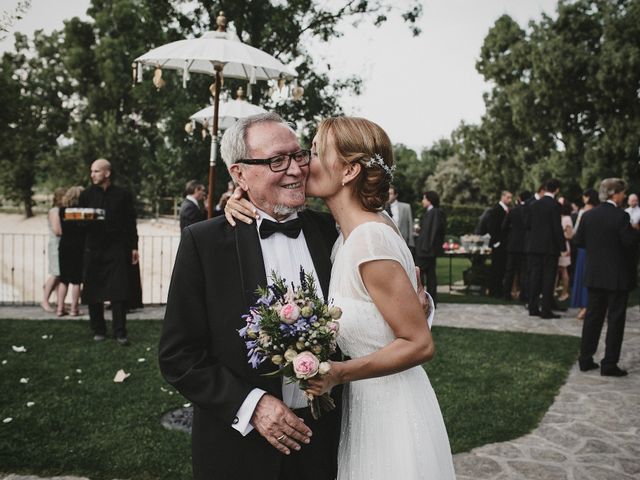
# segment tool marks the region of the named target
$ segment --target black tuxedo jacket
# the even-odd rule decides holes
[[[609,203],[605,202],[585,213],[582,217],[574,241],[577,245],[586,249],[585,286],[592,288],[599,288],[609,290],[628,291],[634,288],[636,284],[636,252],[637,246],[640,241],[640,232],[632,228],[630,224],[629,215],[623,210]]]
[[[488,211],[487,230],[491,237],[490,243],[492,247],[499,242],[500,244],[499,248],[504,248],[504,242],[507,237],[504,237],[502,228],[503,222],[507,214],[501,205],[498,203]]]
[[[553,198],[545,195],[540,199],[531,203],[528,208],[526,217],[528,246],[527,253],[551,255],[558,255],[566,249],[565,240],[561,223],[561,213],[560,204]]]
[[[435,207],[424,213],[421,222],[421,229],[415,245],[416,251],[416,258],[422,258],[435,257],[443,254],[443,246],[446,228],[446,217],[443,211],[439,207]]]
[[[205,220],[206,216],[204,212],[189,199],[185,199],[182,203],[180,209],[180,213],[179,218],[181,231],[186,227],[192,224]]]
[[[521,253],[525,251],[526,228],[526,206],[519,204],[509,211],[509,212],[505,217],[502,226],[502,233],[503,239],[506,239],[508,252],[517,253]]]
[[[284,456],[254,430],[244,437],[232,427],[237,411],[251,390],[256,386],[278,398],[282,397],[280,377],[265,377],[260,375],[276,370],[275,366],[267,361],[256,370],[248,363],[245,345],[237,331],[246,324],[242,317],[257,298],[255,291],[258,286],[266,286],[267,280],[256,224],[247,225],[240,222],[233,229],[222,216],[189,226],[183,232],[173,272],[159,347],[159,365],[164,378],[194,404],[192,445],[194,477],[198,479],[234,479],[255,478],[277,480]],[[337,235],[333,219],[328,214],[307,211],[300,213],[304,233],[314,265],[324,292],[328,292],[331,268],[330,252]],[[322,416],[333,416],[339,423],[339,408]]]

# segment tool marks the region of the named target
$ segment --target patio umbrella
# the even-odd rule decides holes
[[[218,117],[218,130],[225,130],[233,125],[238,119],[257,114],[267,112],[261,107],[248,102],[244,98],[244,89],[239,87],[237,93],[237,99],[233,100],[222,100],[219,102]],[[218,148],[214,142],[213,121],[215,115],[214,106],[209,106],[200,110],[189,117],[193,121],[202,124],[205,129],[209,130],[211,137],[211,156],[215,157],[216,154],[213,150]]]
[[[215,88],[212,124],[212,144],[210,157],[209,178],[208,212],[211,217],[213,210],[213,191],[215,180],[215,168],[218,140],[219,97],[223,77],[247,79],[251,83],[261,80],[277,79],[283,77],[296,77],[296,71],[286,66],[274,57],[256,48],[244,43],[234,34],[226,31],[226,19],[222,11],[216,20],[217,30],[213,32],[207,32],[198,38],[173,42],[156,48],[135,59],[138,79],[141,79],[141,65],[146,65],[183,71],[183,86],[185,86],[191,72],[215,75]],[[161,74],[157,73],[154,82],[161,82]]]
[[[259,106],[248,102],[239,96],[236,100],[221,100],[219,104],[218,117],[218,129],[225,130],[234,124],[237,119],[266,112],[266,110]],[[192,120],[201,124],[208,126],[212,125],[214,114],[214,106],[209,106],[200,110],[189,117]],[[242,88],[240,86],[239,92]]]

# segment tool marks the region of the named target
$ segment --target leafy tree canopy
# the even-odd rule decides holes
[[[86,21],[75,18],[65,22],[64,31],[54,33],[56,49],[36,50],[34,59],[39,65],[25,63],[24,54],[6,57],[0,73],[3,96],[22,89],[36,93],[36,88],[14,78],[19,70],[28,71],[32,82],[42,82],[44,78],[56,78],[59,84],[47,84],[55,101],[45,106],[47,115],[28,119],[14,118],[2,125],[17,124],[43,133],[49,143],[39,145],[39,153],[32,156],[33,163],[26,162],[20,195],[25,202],[37,181],[35,173],[37,162],[50,175],[45,178],[49,183],[86,184],[86,168],[96,158],[103,157],[111,160],[119,182],[144,198],[156,202],[162,197],[182,194],[184,183],[191,178],[206,179],[208,170],[209,142],[184,130],[190,115],[209,103],[211,77],[193,74],[187,88],[181,88],[181,78],[175,71],[162,72],[167,85],[159,91],[150,83],[148,72],[144,83],[134,86],[132,80],[132,60],[150,49],[179,39],[192,38],[212,29],[219,11],[223,11],[241,40],[274,55],[284,63],[295,67],[305,94],[300,102],[273,105],[279,113],[307,128],[323,117],[341,113],[339,102],[340,96],[360,93],[361,79],[353,76],[332,81],[304,48],[311,39],[326,41],[341,34],[348,24],[369,21],[379,26],[391,15],[400,15],[416,35],[420,32],[415,23],[423,11],[420,1],[350,0],[327,2],[316,0],[296,0],[277,2],[267,0],[237,1],[200,0],[186,3],[173,0],[92,0]],[[16,115],[28,105],[26,110],[43,112],[35,97],[19,103],[10,101],[2,115]],[[264,104],[268,95],[268,85],[258,83],[252,89],[254,103]],[[10,148],[3,148],[2,162],[15,155],[27,155],[16,139]],[[223,192],[228,178],[224,166],[219,161],[216,194]],[[10,194],[19,174],[3,175],[4,192]],[[224,88],[233,93],[241,83],[227,78]],[[11,138],[11,129],[3,127],[2,138]],[[52,124],[53,118],[60,116],[67,122]],[[62,136],[64,141],[51,141]]]

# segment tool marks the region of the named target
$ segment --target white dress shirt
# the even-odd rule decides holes
[[[640,206],[637,206],[633,207],[628,207],[625,211],[629,214],[630,218],[630,223],[633,225],[637,225],[640,221]]]
[[[269,275],[274,271],[289,284],[293,282],[295,286],[300,286],[300,267],[302,266],[306,273],[313,273],[318,292],[323,293],[310,253],[307,246],[303,230],[297,238],[291,238],[282,233],[275,233],[265,239],[259,237],[268,284],[272,283]],[[245,436],[254,429],[250,421],[258,401],[267,392],[255,387],[246,398],[236,415],[237,420],[231,426]],[[282,393],[283,402],[292,409],[305,408],[308,404],[303,391],[299,388],[297,383],[285,384],[283,378]],[[259,229],[263,219],[276,220],[264,212],[258,210],[260,217],[256,222],[256,228]],[[287,221],[297,218],[296,212],[282,221]]]
[[[192,195],[188,195],[187,194],[186,199],[191,201],[192,202],[199,208],[199,204],[197,200]]]
[[[398,224],[400,212],[399,211],[398,201],[396,200],[391,203],[390,204],[390,209],[392,218],[395,223]]]

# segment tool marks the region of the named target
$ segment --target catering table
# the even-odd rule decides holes
[[[459,258],[468,258],[471,263],[471,267],[463,272],[463,279],[466,289],[474,285],[479,285],[481,293],[488,285],[489,268],[486,264],[486,260],[490,259],[491,249],[487,247],[470,250],[460,249],[453,249],[445,250],[445,255],[449,260],[449,294],[452,290],[452,260],[454,257]],[[479,283],[475,282],[480,279]]]

